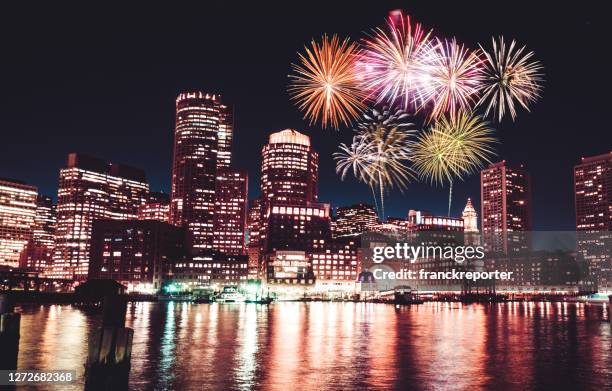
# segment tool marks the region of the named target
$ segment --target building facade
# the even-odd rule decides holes
[[[152,220],[96,220],[93,224],[91,246],[91,258],[88,273],[88,279],[113,279],[126,286],[129,291],[135,291],[145,293],[154,293],[160,290],[164,279],[168,277],[172,266],[186,259],[185,248],[185,236],[184,229],[163,222]]]
[[[262,201],[265,206],[274,205],[304,205],[308,202],[316,202],[318,198],[317,194],[318,168],[318,154],[312,149],[309,137],[294,130],[288,129],[276,133],[272,133],[269,137],[269,143],[264,146],[262,152],[261,185]]]
[[[365,232],[374,230],[378,222],[378,216],[376,211],[372,205],[361,203],[349,206],[337,207],[336,214],[334,221],[334,237],[355,236]]]
[[[246,255],[246,233],[247,217],[248,177],[246,171],[240,171],[228,168],[222,168],[217,171],[216,188],[213,249],[221,253],[233,255]]]
[[[172,224],[186,227],[190,235],[192,248],[196,251],[204,251],[213,249],[215,196],[217,168],[229,165],[231,155],[232,125],[228,107],[221,103],[219,96],[198,92],[187,92],[179,94],[176,100],[176,122],[174,140],[170,218]]]
[[[43,195],[38,195],[36,203],[36,211],[32,238],[27,245],[26,250],[22,252],[20,263],[20,267],[25,268],[39,272],[43,272],[52,266],[53,253],[55,245],[56,211],[56,207],[51,197]]]
[[[582,158],[579,164],[574,167],[574,185],[576,220],[576,229],[580,231],[612,231],[612,152],[592,157],[586,157]]]
[[[52,269],[48,271],[50,277],[83,279],[87,277],[88,273],[90,246],[93,221],[99,219],[124,220],[137,219],[139,207],[144,204],[149,190],[143,170],[107,162],[97,158],[71,152],[68,157],[66,167],[60,170],[57,211],[57,223],[55,235],[55,246]]]
[[[523,232],[530,231],[532,227],[531,202],[531,188],[529,175],[523,166],[511,166],[505,160],[497,163],[492,164],[481,172],[481,228],[483,237],[490,251],[495,252],[524,251],[529,245],[525,241]]]
[[[19,266],[21,256],[28,243],[32,240],[35,223],[37,204],[37,188],[15,180],[0,179],[0,266],[8,266],[15,267]]]

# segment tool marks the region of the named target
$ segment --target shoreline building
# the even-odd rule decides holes
[[[36,202],[36,211],[32,238],[23,252],[20,261],[20,267],[39,272],[43,272],[52,266],[53,253],[55,245],[55,230],[57,218],[56,213],[56,207],[51,197],[43,195],[38,195]]]
[[[492,164],[481,171],[481,231],[487,251],[495,253],[518,253],[527,251],[529,247],[529,241],[526,232],[532,230],[531,197],[531,190],[530,177],[523,165],[516,166],[510,165],[505,161]]]
[[[170,220],[173,225],[186,227],[190,236],[191,246],[195,253],[213,249],[216,181],[218,167],[228,167],[231,161],[232,117],[228,107],[221,103],[219,95],[207,94],[199,91],[180,93],[176,100],[176,120],[174,137]]]
[[[18,267],[22,253],[32,239],[35,225],[38,192],[36,187],[28,185],[25,182],[0,178],[0,266]]]
[[[246,250],[245,235],[247,219],[248,176],[246,171],[240,171],[228,168],[222,168],[217,171],[216,186],[216,190],[213,249],[221,253],[231,255],[246,255]]]
[[[143,170],[109,162],[82,154],[72,153],[68,155],[66,168],[60,168],[57,210],[57,223],[55,235],[55,247],[52,268],[45,273],[52,278],[74,279],[79,280],[87,278],[89,262],[91,237],[93,222],[98,219],[127,220],[138,219],[138,208],[145,203],[149,190]]]
[[[185,236],[183,228],[159,221],[153,220],[97,220],[93,222],[91,248],[91,256],[87,279],[113,279],[127,287],[129,291],[152,294],[158,292],[162,287],[163,281],[171,275],[173,266],[185,260],[185,251],[184,244]]]
[[[574,167],[574,182],[576,225],[578,233],[578,241],[577,248],[579,257],[585,262],[587,274],[583,279],[583,284],[590,285],[593,290],[612,292],[612,170],[612,152],[605,154],[582,158],[579,164]]]

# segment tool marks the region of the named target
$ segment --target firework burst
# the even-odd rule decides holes
[[[380,195],[381,215],[384,219],[384,193],[389,189],[396,187],[403,191],[414,176],[411,169],[407,164],[410,158],[412,143],[411,138],[414,133],[413,124],[405,121],[409,116],[401,110],[393,110],[385,108],[381,111],[374,109],[364,115],[364,120],[359,123],[351,145],[341,144],[340,151],[333,155],[337,163],[336,170],[344,180],[348,172],[352,171],[356,179],[365,183],[372,189],[377,188]]]
[[[485,116],[491,114],[500,122],[508,111],[513,121],[516,117],[517,113],[516,103],[529,112],[529,104],[534,102],[539,98],[542,87],[543,77],[541,63],[532,60],[534,52],[527,52],[525,46],[518,48],[514,39],[508,48],[502,36],[497,39],[492,38],[492,51],[487,51],[480,45],[485,57],[482,81],[482,96],[478,104],[486,107]]]
[[[422,84],[427,88],[423,89],[426,96],[426,101],[431,101],[433,105],[430,114],[430,119],[437,118],[446,113],[450,113],[452,119],[458,111],[470,111],[477,101],[477,97],[481,84],[480,80],[481,64],[478,51],[471,51],[458,43],[455,39],[443,41],[436,39],[436,43],[425,57],[424,65],[426,81]]]
[[[480,117],[469,112],[461,111],[454,118],[445,115],[440,118],[430,129],[419,136],[416,142],[412,156],[413,166],[420,178],[427,180],[433,184],[449,184],[449,199],[448,212],[450,216],[453,182],[457,179],[461,180],[466,176],[477,172],[495,154],[491,145],[497,142],[492,129]]]
[[[330,39],[324,35],[320,44],[313,40],[310,48],[305,47],[306,55],[299,54],[300,64],[291,64],[295,74],[290,75],[291,82],[288,91],[300,110],[304,113],[304,118],[310,118],[311,124],[320,120],[323,127],[331,126],[337,130],[340,123],[348,125],[357,118],[365,107],[362,101],[364,95],[357,83],[354,60],[359,51],[357,44],[346,39],[342,41],[335,35]]]
[[[372,33],[363,43],[364,48],[358,62],[358,73],[368,98],[373,100],[378,104],[383,102],[391,105],[400,102],[405,111],[412,108],[416,113],[424,104],[422,59],[431,49],[430,31],[426,33],[420,24],[411,25],[410,17],[397,12],[388,17],[388,29],[376,28]]]

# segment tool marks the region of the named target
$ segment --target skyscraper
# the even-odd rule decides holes
[[[353,236],[358,235],[364,232],[372,231],[376,227],[378,220],[378,215],[372,205],[361,203],[349,206],[337,207],[334,225],[334,237]]]
[[[55,247],[52,270],[47,273],[53,277],[82,279],[87,277],[92,226],[94,220],[99,219],[128,220],[138,218],[138,208],[145,203],[149,189],[145,177],[144,171],[124,165],[109,163],[100,159],[80,154],[72,153],[68,155],[67,167],[60,169],[57,211],[57,224],[55,236]]]
[[[509,233],[530,231],[532,227],[531,208],[531,193],[530,178],[523,165],[517,166],[510,166],[505,160],[500,162],[492,164],[481,172],[481,227],[483,235],[491,244],[491,251],[497,251],[508,252],[508,241],[519,242],[513,249],[524,248],[524,244],[519,236],[514,234],[509,237]]]
[[[248,177],[246,171],[239,171],[228,168],[221,168],[217,170],[216,189],[216,197],[214,215],[214,230],[213,249],[224,254],[239,255],[246,255],[246,249],[245,243],[247,212]]]
[[[218,167],[229,167],[231,156],[232,127],[230,109],[221,103],[219,96],[198,92],[187,92],[179,94],[176,100],[176,121],[174,143],[170,219],[172,224],[187,227],[190,234],[192,248],[197,251],[213,249],[215,196],[215,185]]]
[[[612,152],[609,153],[590,157],[583,157],[580,163],[574,167],[574,185],[575,195],[576,229],[580,231],[612,231]]]
[[[0,179],[0,265],[18,267],[21,254],[30,240],[32,239],[36,212],[37,188],[26,184],[20,181]]]
[[[36,212],[34,222],[32,239],[28,243],[26,250],[22,252],[20,262],[20,267],[31,269],[41,272],[45,270],[52,265],[53,252],[55,244],[56,208],[51,197],[43,195],[38,195],[36,203]]]
[[[612,291],[612,256],[610,252],[612,247],[612,152],[590,157],[582,158],[579,164],[574,167],[574,186],[575,196],[576,230],[580,231],[577,238],[577,252],[587,266],[587,275],[582,277],[582,283],[590,287],[594,290],[607,291]]]
[[[261,198],[257,198],[250,201],[247,216],[247,233],[248,241],[247,246],[249,279],[263,278],[259,270],[259,260],[261,251],[260,248],[260,236],[262,215]]]
[[[280,132],[272,133],[269,137],[269,143],[263,147],[262,154],[261,188],[262,194],[262,201],[266,208],[272,205],[304,205],[308,202],[317,202],[318,154],[312,149],[309,137],[294,130],[286,129]]]

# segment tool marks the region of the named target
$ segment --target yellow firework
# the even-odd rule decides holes
[[[444,185],[445,183],[449,183],[449,215],[451,205],[453,180],[462,179],[466,176],[475,173],[495,155],[492,146],[498,140],[493,136],[494,130],[478,116],[466,111],[461,111],[454,116],[443,116],[427,131],[420,136],[416,142],[412,156],[413,166],[419,177],[433,183]]]
[[[292,64],[292,68],[295,73],[290,76],[290,84],[288,90],[292,99],[304,114],[304,118],[309,118],[311,124],[320,120],[323,127],[332,127],[338,130],[339,124],[350,125],[353,120],[357,118],[365,107],[362,101],[365,95],[358,86],[355,69],[355,61],[359,52],[357,44],[349,42],[348,38],[342,41],[335,35],[330,40],[325,34],[319,44],[313,40],[310,47],[305,47],[305,54],[298,54],[301,64]]]

